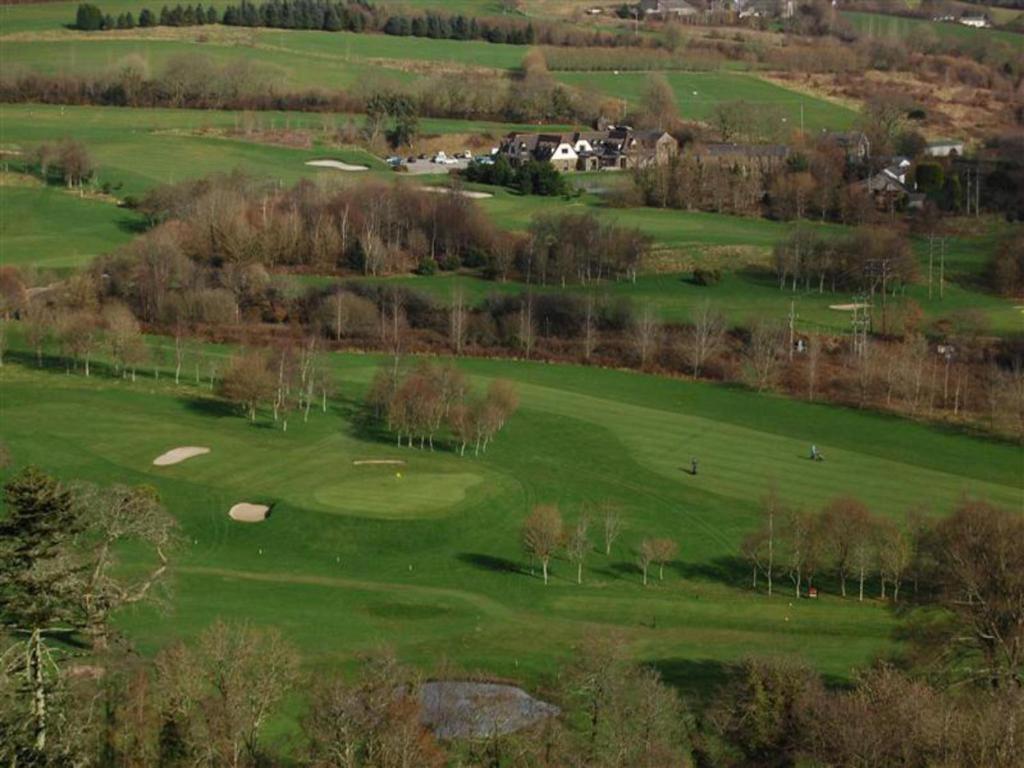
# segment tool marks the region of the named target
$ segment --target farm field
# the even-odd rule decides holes
[[[852,125],[857,114],[846,107],[792,91],[747,74],[731,72],[671,72],[664,75],[674,91],[680,114],[684,119],[701,121],[710,118],[716,105],[721,103],[741,100],[758,108],[777,108],[785,119],[787,125],[779,127],[786,133],[799,128],[802,108],[805,128],[809,131],[846,129]],[[605,72],[560,72],[555,75],[561,82],[608,97],[618,98],[633,106],[639,102],[647,85],[649,74],[623,71],[617,74]]]
[[[1024,35],[997,29],[976,29],[955,23],[939,22],[930,20],[863,12],[844,11],[842,15],[861,33],[871,36],[886,36],[903,38],[915,30],[927,29],[939,36],[954,39],[960,42],[973,45],[983,46],[990,42],[1001,42],[1019,50],[1024,49]]]
[[[579,367],[484,361],[459,361],[479,386],[498,376],[515,381],[522,407],[484,456],[460,458],[443,446],[434,452],[395,447],[389,437],[355,419],[359,401],[378,362],[373,356],[331,356],[343,395],[328,410],[281,433],[265,413],[256,427],[194,386],[143,377],[137,382],[65,375],[60,364],[40,371],[23,363],[3,366],[3,432],[18,465],[35,463],[66,478],[153,484],[181,525],[185,543],[174,564],[172,611],[123,612],[118,623],[146,651],[194,634],[218,617],[280,628],[304,650],[309,664],[342,665],[388,636],[403,659],[426,666],[443,654],[459,665],[536,683],[553,670],[572,644],[597,627],[621,631],[639,658],[655,663],[671,682],[698,696],[719,676],[722,666],[754,648],[802,654],[833,680],[846,680],[852,667],[893,649],[891,614],[873,600],[862,604],[830,597],[793,603],[783,584],[774,600],[747,591],[747,568],[736,559],[739,540],[755,525],[758,497],[774,482],[786,499],[812,508],[843,491],[857,492],[878,514],[895,517],[919,502],[940,514],[966,491],[1006,504],[1020,503],[1019,452],[1009,445],[946,433],[898,420],[717,387]],[[533,503],[556,502],[572,520],[583,502],[620,503],[629,526],[610,557],[592,554],[579,587],[565,562],[555,562],[553,584],[546,589],[519,554],[518,527]],[[644,535],[667,535],[681,542],[681,554],[662,582],[643,589],[630,551]],[[260,525],[242,525],[228,520],[227,508],[240,500],[272,504],[272,516]],[[172,446],[209,445],[211,453],[162,470],[149,462]],[[354,459],[405,459],[399,478],[394,467],[353,466]],[[822,465],[806,461],[807,446],[814,441],[830,459]],[[680,469],[692,454],[700,456],[702,471],[697,479]],[[227,351],[206,347],[204,367]]]
[[[4,43],[5,57],[26,69],[52,74],[71,73],[100,73],[115,67],[127,57],[143,62],[150,72],[157,75],[174,56],[203,54],[219,64],[249,60],[268,75],[278,87],[288,89],[351,89],[368,77],[406,83],[420,74],[439,73],[437,67],[448,65],[460,68],[507,70],[518,67],[528,48],[524,46],[384,35],[211,26],[205,27],[158,28],[84,33],[68,30],[0,36]]]

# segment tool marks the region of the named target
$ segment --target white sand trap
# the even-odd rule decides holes
[[[424,191],[436,193],[455,193],[467,198],[474,199],[483,199],[492,198],[494,194],[485,192],[469,190],[454,190],[444,187],[431,187],[425,186],[418,189]]]
[[[368,166],[351,164],[335,160],[325,159],[325,160],[306,161],[306,165],[310,166],[328,168],[344,171],[365,171],[369,170]]]
[[[848,304],[837,304],[828,306],[830,309],[840,311],[852,311],[868,307],[868,305],[864,303],[850,303]]]
[[[270,510],[269,506],[249,503],[238,503],[231,507],[229,511],[229,515],[234,521],[250,523],[263,522],[268,516]]]
[[[403,460],[383,459],[377,460],[353,460],[353,466],[370,465],[401,465],[403,466],[407,463]]]
[[[193,457],[206,454],[211,450],[207,447],[187,446],[175,448],[165,453],[153,460],[153,465],[158,466],[167,466],[177,464]]]

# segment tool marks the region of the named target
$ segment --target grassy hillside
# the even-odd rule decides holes
[[[1019,50],[1024,50],[1024,35],[996,29],[977,29],[956,23],[938,22],[930,20],[861,12],[843,12],[843,17],[850,21],[859,32],[870,36],[903,38],[917,30],[926,30],[938,36],[955,40],[961,43],[982,47],[991,42],[1003,43]]]
[[[716,105],[725,102],[742,100],[756,108],[777,107],[787,123],[779,128],[784,134],[799,128],[802,106],[804,125],[809,132],[823,129],[840,130],[849,127],[855,121],[856,113],[843,106],[792,91],[747,74],[726,72],[672,72],[664,74],[675,94],[681,117],[690,120],[705,120],[710,117]],[[559,80],[573,86],[611,97],[621,99],[630,105],[638,104],[647,86],[649,75],[645,73],[578,72],[556,74]]]
[[[63,190],[49,188],[0,186],[0,262],[4,265],[32,265],[43,268],[59,268],[81,266],[98,256],[128,242],[140,223],[138,216],[109,202],[91,199],[83,199]]]
[[[403,658],[425,665],[443,655],[457,663],[532,681],[553,670],[570,645],[598,628],[621,630],[638,658],[657,663],[671,682],[699,692],[724,664],[754,649],[802,654],[836,680],[893,646],[890,614],[882,605],[833,599],[793,602],[783,583],[775,600],[747,591],[747,568],[736,559],[739,540],[755,524],[758,498],[772,482],[788,500],[813,508],[839,492],[856,492],[878,513],[899,520],[910,505],[923,502],[941,514],[965,491],[1010,504],[1019,502],[1019,451],[1011,446],[945,433],[892,419],[750,394],[739,390],[573,367],[475,361],[459,363],[480,384],[500,375],[518,383],[523,407],[482,458],[394,447],[392,439],[353,421],[356,404],[378,361],[368,356],[331,356],[344,395],[328,411],[282,432],[266,419],[254,427],[191,385],[67,376],[61,366],[42,371],[8,364],[2,370],[4,435],[19,465],[32,462],[68,478],[154,484],[181,525],[186,544],[176,559],[171,613],[124,612],[118,622],[145,651],[196,632],[218,617],[280,627],[315,663],[342,664],[387,636]],[[578,587],[565,561],[556,561],[552,586],[545,588],[518,550],[518,527],[533,503],[557,502],[572,520],[583,503],[603,500],[621,504],[629,527],[609,557],[593,552]],[[663,582],[642,588],[631,550],[647,535],[672,536],[682,550]],[[246,526],[228,520],[227,508],[241,500],[274,504],[267,522]],[[152,468],[151,459],[173,446],[211,446],[211,454],[165,469]],[[353,459],[398,458],[408,461],[398,477],[394,467],[352,466]],[[822,465],[804,458],[812,441],[829,457]],[[698,478],[680,470],[694,454],[702,461]]]

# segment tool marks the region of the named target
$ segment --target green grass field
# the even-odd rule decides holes
[[[915,31],[926,30],[938,36],[973,46],[983,47],[993,42],[1003,43],[1017,50],[1024,50],[1024,35],[997,29],[976,29],[956,23],[938,22],[930,20],[872,13],[847,11],[842,14],[860,33],[870,36],[903,38]]]
[[[805,128],[809,131],[845,129],[852,125],[857,114],[846,107],[818,98],[801,94],[773,84],[752,75],[729,72],[673,72],[664,74],[675,94],[680,114],[684,119],[700,121],[708,119],[717,104],[742,100],[756,108],[778,108],[787,122],[780,128],[784,134],[799,128],[802,108]],[[578,72],[574,73],[557,73],[557,78],[566,84],[605,96],[620,99],[631,105],[638,104],[648,83],[649,74],[643,73]]]
[[[152,76],[160,73],[172,57],[204,55],[221,65],[246,59],[262,69],[261,76],[281,89],[352,89],[367,81],[391,80],[401,84],[445,66],[508,70],[518,67],[528,49],[524,46],[491,44],[483,41],[461,41],[368,34],[223,27],[215,26],[81,33],[68,30],[43,33],[23,32],[3,41],[5,62],[10,66],[52,74],[100,73],[114,69],[128,57],[144,63]]]
[[[363,116],[284,112],[259,112],[250,116],[255,127],[269,132],[304,129],[315,132],[314,148],[308,149],[275,145],[224,136],[224,132],[238,129],[247,119],[239,112],[209,110],[144,109],[0,104],[0,149],[27,152],[38,143],[73,136],[86,144],[97,165],[97,180],[121,185],[119,195],[138,195],[156,185],[239,168],[251,174],[291,183],[303,179],[328,178],[352,175],[304,166],[305,161],[327,157],[367,166],[389,179],[396,177],[381,160],[358,148],[319,147],[323,136],[351,122],[360,126]],[[422,134],[482,133],[497,137],[511,131],[531,128],[521,124],[425,118],[421,123]],[[15,167],[19,161],[15,154],[8,159]]]
[[[480,386],[496,376],[516,381],[523,405],[486,455],[480,458],[394,447],[391,438],[356,424],[351,415],[378,361],[369,356],[331,356],[344,396],[284,434],[266,419],[254,427],[194,386],[141,377],[138,382],[64,375],[61,365],[41,371],[15,363],[1,369],[3,434],[18,464],[36,463],[67,478],[154,484],[181,525],[186,544],[175,559],[171,612],[130,611],[117,621],[147,653],[180,636],[192,636],[218,617],[280,628],[304,650],[308,663],[343,664],[386,637],[404,659],[427,666],[443,655],[460,665],[533,682],[555,669],[573,643],[596,631],[621,630],[637,658],[659,664],[669,680],[691,694],[703,692],[725,664],[751,651],[800,653],[835,680],[847,680],[852,668],[894,648],[892,615],[874,600],[862,605],[829,596],[794,604],[783,583],[775,600],[747,591],[748,569],[736,560],[738,542],[756,523],[757,498],[774,482],[788,500],[813,508],[842,491],[857,493],[878,513],[898,520],[910,505],[923,502],[941,514],[965,491],[1008,505],[1020,504],[1020,449],[887,418],[719,387],[578,367],[483,361],[459,362]],[[622,505],[629,527],[609,558],[595,552],[588,558],[582,587],[573,582],[570,565],[559,559],[547,589],[524,561],[518,547],[518,528],[533,503],[557,502],[572,520],[583,503],[604,500]],[[682,549],[663,582],[643,589],[630,550],[648,535],[672,536]],[[269,521],[252,526],[230,522],[226,509],[243,500],[273,504]],[[177,445],[208,445],[212,453],[163,470],[152,467],[152,458]],[[351,465],[365,458],[404,458],[400,479],[392,467]],[[823,465],[806,461],[807,446],[814,441],[829,458]],[[693,454],[702,460],[699,478],[680,470]]]
[[[80,198],[61,189],[37,187],[16,187],[0,186],[0,265],[32,265],[42,268],[61,268],[82,266],[100,254],[108,252],[130,241],[140,222],[140,217],[105,201]]]

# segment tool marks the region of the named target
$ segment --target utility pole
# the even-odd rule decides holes
[[[854,340],[854,353],[863,357],[866,353],[866,346],[867,332],[870,321],[869,305],[867,295],[863,294],[859,294],[854,297],[854,303],[852,325]]]
[[[980,163],[975,166],[975,215],[980,217]]]
[[[928,297],[931,301],[933,297],[933,273],[934,241],[935,237],[934,232],[929,234],[929,250],[928,273]]]
[[[939,284],[939,296],[940,300],[944,298],[944,269],[945,251],[946,237],[944,236],[940,238],[940,261]]]
[[[873,301],[876,282],[880,282],[881,297],[882,303],[882,333],[887,334],[887,290],[889,273],[890,259],[886,258],[869,260],[865,268],[870,280],[871,300]]]
[[[789,351],[788,358],[791,363],[793,359],[795,338],[795,322],[798,316],[795,312],[795,300],[791,300],[788,318],[789,336]]]
[[[966,204],[966,215],[969,216],[971,211],[972,194],[971,193],[971,169],[967,165],[966,172],[965,198]]]

